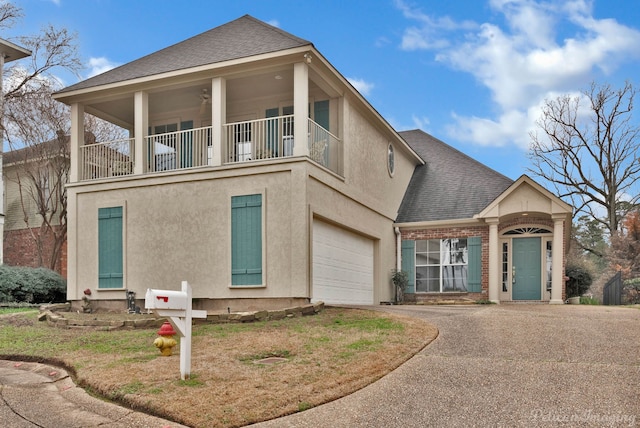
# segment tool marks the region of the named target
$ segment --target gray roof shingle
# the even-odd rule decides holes
[[[512,180],[421,130],[399,132],[400,136],[421,156],[426,164],[416,167],[400,208],[396,222],[401,223],[471,218],[486,207],[512,184]]]
[[[245,15],[237,19],[173,45],[98,75],[62,89],[57,93],[62,93],[104,85],[144,77],[231,60],[280,51],[303,46],[312,46],[312,43],[263,22],[249,15]]]

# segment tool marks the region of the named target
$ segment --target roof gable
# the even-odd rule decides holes
[[[568,204],[526,175],[523,175],[511,185],[479,213],[478,218],[494,217],[498,217],[516,213],[527,212],[534,212],[547,213],[553,215],[564,215],[570,218],[572,211],[572,207]]]
[[[480,212],[512,184],[512,180],[421,130],[398,132],[424,160],[426,165],[416,167],[400,208],[397,223],[436,221],[459,219],[471,219]]]
[[[263,54],[281,51],[302,46],[312,45],[310,42],[254,18],[248,15],[237,19],[173,45],[63,89],[57,93],[62,93],[94,87],[206,65]]]

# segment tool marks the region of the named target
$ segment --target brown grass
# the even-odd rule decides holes
[[[130,406],[194,427],[236,427],[281,416],[322,404],[353,392],[373,382],[400,365],[437,336],[437,328],[419,320],[371,311],[336,308],[328,308],[314,316],[248,324],[205,324],[193,326],[191,380],[180,381],[178,346],[171,357],[161,357],[151,343],[156,336],[155,330],[99,332],[59,330],[37,325],[12,327],[17,330],[27,328],[47,329],[58,335],[49,337],[51,341],[65,340],[66,346],[57,346],[58,358],[76,370],[78,383],[92,391]],[[256,360],[270,356],[285,357],[286,361],[269,365],[255,364]],[[37,355],[38,351],[27,347],[21,351],[26,355]],[[10,354],[5,347],[0,346],[0,354]],[[106,346],[99,341],[110,341]]]

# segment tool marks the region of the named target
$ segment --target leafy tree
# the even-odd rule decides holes
[[[586,215],[582,215],[578,219],[574,221],[573,228],[571,249],[576,251],[576,255],[584,258],[590,262],[596,269],[601,270],[607,266],[606,257],[608,250],[608,237],[605,232],[604,227],[601,223],[593,219]]]
[[[609,236],[618,230],[619,223],[631,207],[636,206],[640,198],[638,187],[640,176],[640,143],[638,139],[640,128],[633,120],[633,108],[636,91],[628,81],[621,89],[614,89],[608,84],[599,86],[594,83],[578,97],[567,94],[545,101],[540,119],[536,122],[541,132],[530,132],[531,144],[529,156],[533,165],[530,171],[536,176],[552,184],[559,195],[575,207],[575,216],[587,216],[592,230],[595,225],[601,225]]]

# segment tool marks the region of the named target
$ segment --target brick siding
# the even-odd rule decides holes
[[[20,266],[39,267],[36,245],[29,229],[18,229],[16,230],[5,230],[4,234],[3,249],[4,263],[11,266]],[[67,244],[65,240],[61,253],[54,270],[61,274],[65,279],[67,275]],[[48,235],[45,239],[45,259],[44,264],[47,265],[47,255],[51,250],[53,243],[53,237]]]

